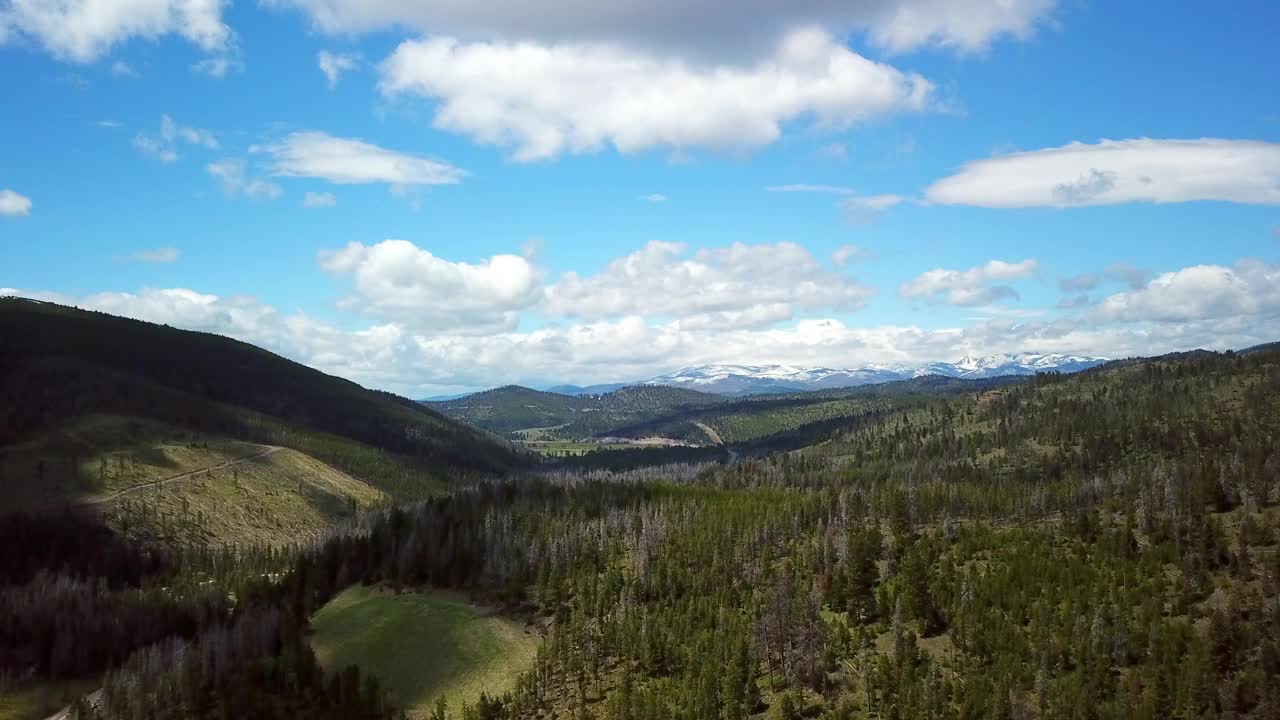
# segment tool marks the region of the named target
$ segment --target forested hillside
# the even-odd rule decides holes
[[[233,339],[16,298],[0,298],[0,508],[46,504],[94,489],[97,472],[84,473],[80,461],[113,449],[133,447],[144,441],[156,423],[196,434],[290,447],[320,459],[401,498],[421,497],[442,487],[452,475],[498,472],[526,461],[515,450],[488,434],[455,422],[415,402],[384,392],[374,392]],[[105,416],[122,419],[113,427],[95,423],[102,433],[80,433],[75,425],[85,417]]]
[[[680,388],[661,386],[633,386],[598,395],[568,395],[538,391],[519,386],[505,386],[447,401],[427,403],[431,407],[452,418],[504,435],[538,429],[540,437],[585,438],[608,435],[619,429],[688,410],[713,406],[727,402],[722,397]]]
[[[873,416],[814,447],[731,463],[647,468],[624,473],[559,473],[482,483],[435,500],[379,513],[366,526],[301,554],[281,580],[246,592],[256,603],[236,616],[271,630],[300,625],[352,583],[395,589],[454,588],[539,630],[544,638],[534,663],[511,691],[433,710],[432,718],[598,718],[602,720],[865,718],[1273,718],[1280,703],[1280,352],[1242,355],[1199,353],[1117,365],[1070,377],[1043,376],[1025,384],[933,398]],[[340,673],[328,695],[306,683],[268,690],[280,661],[308,655],[286,635],[260,646],[238,625],[219,624],[137,657],[109,676],[101,704],[81,717],[214,717],[244,706],[330,708],[343,697],[373,718],[393,715],[376,690]],[[180,659],[208,654],[211,646],[247,660],[245,673],[212,673]]]
[[[657,385],[628,387],[605,394],[571,396],[514,386],[506,386],[447,401],[428,403],[440,412],[461,421],[520,440],[588,440],[604,437],[636,438],[659,437],[696,445],[757,445],[771,436],[798,434],[806,439],[816,438],[825,431],[873,412],[910,406],[921,397],[969,392],[1021,382],[1026,378],[1010,377],[970,380],[931,375],[914,379],[852,388],[731,398],[675,387]],[[601,458],[599,462],[610,466],[617,460]],[[791,440],[778,446],[800,447]],[[656,451],[647,454],[659,457],[670,452]]]

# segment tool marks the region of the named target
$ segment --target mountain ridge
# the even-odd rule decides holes
[[[709,364],[692,366],[642,381],[646,385],[668,385],[694,388],[706,392],[731,395],[856,387],[932,375],[963,379],[982,379],[1004,376],[1025,376],[1043,372],[1076,372],[1105,363],[1109,359],[1091,356],[1024,352],[1013,354],[995,354],[977,357],[968,355],[955,362],[933,362],[915,366],[904,364],[872,364],[850,369],[780,365]]]

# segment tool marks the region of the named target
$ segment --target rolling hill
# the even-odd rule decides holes
[[[453,400],[427,404],[447,416],[502,435],[537,429],[557,437],[573,438],[606,435],[615,429],[634,425],[690,409],[710,407],[726,402],[724,398],[683,388],[659,386],[630,386],[600,395],[566,395],[511,385],[477,393]]]
[[[500,472],[526,462],[517,450],[482,431],[461,424],[413,401],[322,373],[249,344],[213,334],[180,330],[160,325],[19,298],[0,298],[0,508],[30,507],[92,493],[99,479],[83,463],[116,450],[138,451],[181,432],[200,442],[230,440],[286,447],[311,456],[398,499],[419,498],[442,488],[448,479],[468,474]],[[91,433],[76,423],[94,416],[114,418],[113,422],[91,424]]]

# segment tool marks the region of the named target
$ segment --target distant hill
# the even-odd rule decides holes
[[[851,388],[755,395],[737,398],[660,385],[632,386],[598,396],[569,396],[512,385],[430,405],[451,417],[520,440],[586,440],[605,437],[645,438],[663,437],[698,445],[750,445],[763,448],[796,447],[841,425],[845,421],[918,403],[922,397],[982,391],[1027,379],[1019,376],[973,379],[927,375],[910,379]],[[675,456],[679,452],[654,450],[634,453],[638,457]],[[776,442],[764,440],[781,432],[787,435]]]
[[[558,385],[550,388],[546,388],[546,392],[575,396],[580,395],[605,394],[627,387],[630,383],[607,383],[587,386],[567,385]]]
[[[477,393],[453,400],[427,404],[445,415],[500,434],[539,429],[564,437],[587,437],[606,434],[613,429],[638,424],[681,411],[712,406],[725,402],[725,398],[682,388],[659,386],[630,386],[599,395],[567,395],[511,385]]]
[[[0,298],[0,451],[39,442],[44,435],[81,417],[100,414],[145,419],[209,435],[290,447],[312,455],[367,482],[379,484],[394,497],[413,497],[445,477],[462,473],[497,472],[525,462],[515,449],[479,430],[458,423],[414,401],[385,392],[374,391],[296,363],[252,345],[214,334],[195,332],[20,298]],[[12,477],[19,471],[0,454],[0,494],[12,491],[16,485],[50,480],[58,463],[40,459],[36,478]]]

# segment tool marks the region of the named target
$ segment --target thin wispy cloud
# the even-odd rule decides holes
[[[129,257],[133,260],[139,262],[157,264],[170,264],[176,262],[180,259],[181,253],[178,249],[171,247],[164,247],[155,249],[136,251]]]

